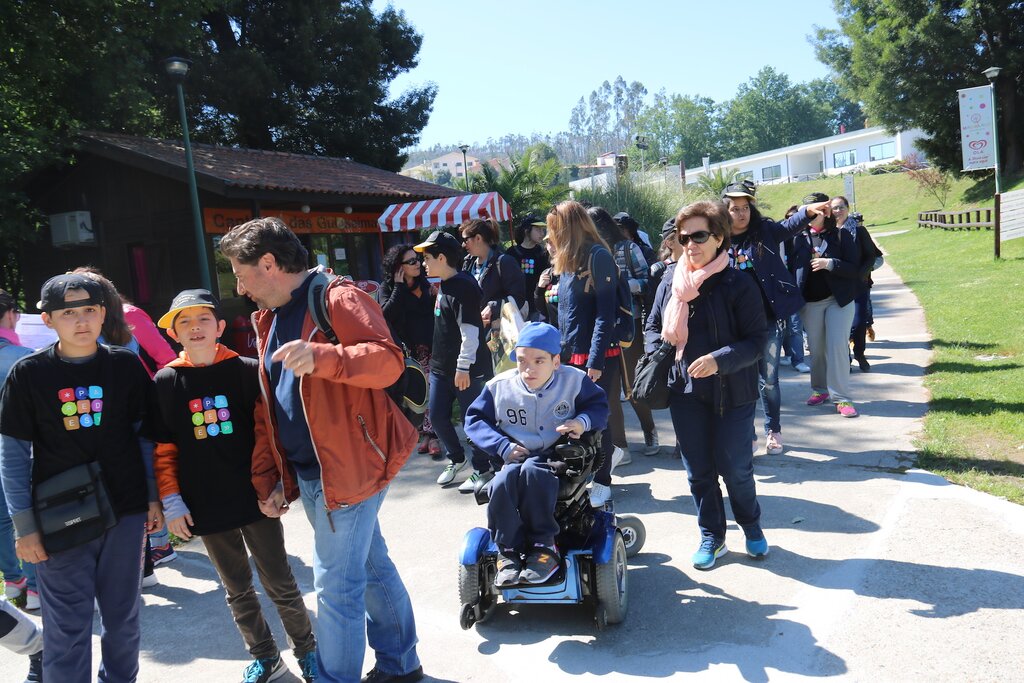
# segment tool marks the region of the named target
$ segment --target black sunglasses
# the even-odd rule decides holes
[[[705,244],[710,238],[712,234],[708,231],[698,231],[690,234],[677,234],[677,239],[680,245],[685,247],[691,240],[697,244]]]
[[[411,266],[421,263],[420,259],[417,257],[412,258],[401,261],[402,264]]]

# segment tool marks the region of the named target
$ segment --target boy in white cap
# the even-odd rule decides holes
[[[558,330],[547,323],[531,322],[524,326],[510,355],[518,366],[491,379],[467,411],[466,432],[475,445],[506,463],[491,482],[488,510],[488,527],[500,552],[495,583],[498,587],[543,583],[551,578],[560,567],[560,558],[554,541],[559,529],[554,513],[559,483],[548,462],[556,442],[565,434],[578,438],[583,432],[604,430],[609,410],[607,395],[583,371],[560,363],[561,340]]]

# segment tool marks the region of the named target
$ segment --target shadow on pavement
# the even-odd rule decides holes
[[[956,568],[872,558],[830,559],[808,558],[779,547],[773,547],[765,568],[773,573],[800,581],[819,588],[852,591],[859,595],[880,599],[914,600],[928,607],[909,611],[920,617],[939,618],[959,616],[986,609],[1024,610],[1024,576],[994,570]]]

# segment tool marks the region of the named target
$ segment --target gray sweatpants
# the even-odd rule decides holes
[[[25,655],[33,655],[42,650],[43,646],[42,630],[37,623],[22,613],[7,600],[0,598],[0,645],[16,654]]]
[[[851,401],[849,388],[850,362],[849,337],[855,310],[854,301],[840,308],[833,296],[821,301],[806,303],[800,314],[808,339],[811,356],[811,387],[814,392],[828,392],[833,403]]]

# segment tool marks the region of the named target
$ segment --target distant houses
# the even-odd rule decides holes
[[[890,134],[884,127],[871,127],[746,156],[719,161],[710,160],[709,165],[685,170],[685,185],[695,184],[702,175],[720,170],[736,170],[740,177],[750,179],[759,184],[772,184],[805,181],[819,177],[862,171],[897,160],[905,159],[912,154],[923,157],[915,142],[926,134],[917,129]],[[596,166],[601,168],[602,174],[570,182],[570,189],[575,191],[608,187],[614,183],[615,153],[607,153],[598,157]],[[667,182],[670,176],[679,183],[681,170],[678,165],[646,173],[642,179],[635,173],[637,181]]]
[[[459,151],[454,151],[436,158],[424,161],[420,164],[403,169],[399,174],[422,180],[432,180],[446,170],[453,179],[465,178],[467,167],[470,173],[481,173],[481,161],[476,157],[468,155],[465,158],[465,168],[463,154]]]

